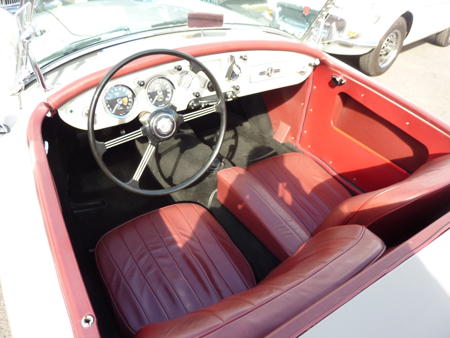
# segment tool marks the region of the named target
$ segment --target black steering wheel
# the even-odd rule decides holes
[[[217,81],[211,72],[200,62],[192,56],[179,51],[166,49],[154,49],[137,53],[121,61],[108,72],[96,89],[91,102],[88,115],[88,137],[91,150],[96,161],[104,173],[114,182],[121,187],[132,192],[148,196],[156,196],[169,194],[188,187],[201,178],[211,165],[218,154],[223,141],[226,127],[226,106],[224,96]],[[197,74],[202,71],[211,83],[217,99],[206,107],[189,113],[180,114],[170,107],[161,108],[151,112],[141,112],[139,119],[142,125],[139,129],[105,142],[98,141],[95,137],[94,125],[96,108],[102,92],[107,84],[120,69],[134,60],[144,57],[161,54],[169,55],[181,59],[188,60],[192,72]],[[206,162],[194,175],[178,184],[168,188],[153,190],[140,188],[139,182],[143,173],[154,153],[158,143],[172,137],[180,126],[184,123],[212,113],[220,113],[220,125],[217,139],[210,156]],[[124,182],[117,178],[108,168],[103,159],[103,154],[110,149],[124,143],[135,140],[142,137],[146,137],[148,141],[147,147],[137,168],[129,181]]]

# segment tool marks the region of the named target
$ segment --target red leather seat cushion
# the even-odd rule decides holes
[[[313,237],[295,253],[267,276],[263,281],[253,288],[223,300],[213,305],[176,319],[165,322],[148,325],[137,334],[138,338],[157,337],[195,337],[202,336],[225,337],[261,337],[267,334],[342,284],[380,256],[385,248],[383,242],[366,228],[358,225],[347,225],[328,228]]]
[[[255,286],[253,273],[247,262],[215,219],[203,208],[194,204],[175,204],[143,215],[132,220],[106,234],[99,242],[96,249],[96,256],[98,268],[106,286],[121,324],[129,333],[134,334],[144,325],[169,320],[211,305],[223,299]]]
[[[267,159],[250,166],[246,169],[235,167],[222,170],[218,173],[218,200],[224,205],[264,243],[279,259],[283,260],[294,253],[310,236],[335,206],[352,195],[323,168],[306,155],[299,153],[287,153]]]

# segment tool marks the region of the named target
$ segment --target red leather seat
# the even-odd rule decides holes
[[[218,174],[218,189],[217,198],[224,205],[244,224],[282,261],[293,254],[302,243],[311,235],[330,226],[341,224],[361,224],[369,227],[384,239],[383,233],[403,230],[395,228],[403,226],[406,220],[414,220],[424,209],[437,201],[450,200],[450,155],[446,155],[428,162],[406,179],[394,185],[375,191],[353,196],[330,174],[305,154],[297,153],[289,153],[263,160],[245,169],[237,167],[221,170]]]
[[[222,299],[253,287],[255,283],[253,272],[245,259],[216,220],[203,208],[195,204],[175,204],[140,216],[111,231],[101,238],[96,247],[97,265],[113,303],[114,309],[125,331],[134,334],[142,327],[149,323],[159,322],[178,317],[215,303]]]
[[[255,286],[253,274],[246,261],[213,217],[203,208],[194,204],[176,204],[149,213],[134,219],[106,234],[99,242],[96,249],[97,264],[111,298],[115,310],[123,328],[130,336],[140,329],[137,337],[218,336],[238,336],[261,337],[294,316],[350,278],[381,255],[384,250],[384,243],[366,228],[358,225],[332,227],[314,236],[295,253],[267,276],[262,282]]]

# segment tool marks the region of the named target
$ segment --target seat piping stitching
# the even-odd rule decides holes
[[[303,238],[300,234],[295,231],[294,230],[287,220],[278,212],[273,208],[271,204],[269,204],[265,203],[265,205],[271,209],[273,213],[277,215],[277,216],[287,227],[291,232],[293,234],[300,240],[302,241],[306,241],[309,237],[305,232],[306,238]],[[254,188],[253,186],[249,185],[249,189],[253,191],[262,201],[267,200],[262,197],[262,196],[261,192]],[[291,218],[287,211],[281,206],[277,203],[286,214]],[[274,200],[275,200],[272,195],[263,188],[262,189],[266,192],[267,192],[270,197]],[[250,175],[251,177],[257,180],[251,173]],[[237,192],[235,188],[232,187],[230,188]]]
[[[163,238],[156,226],[155,225],[156,232],[158,236],[162,241],[167,249],[167,250],[173,261],[177,267],[180,272],[181,275],[200,303],[204,306],[206,306],[205,305],[195,289],[193,287],[181,268],[177,261],[174,257],[171,251],[170,251]],[[185,308],[187,312],[189,311]]]
[[[223,251],[224,255],[242,280],[247,288],[249,288],[254,285],[256,284],[256,282],[254,278],[253,272],[248,264],[248,263],[244,258],[240,252],[237,252],[240,258],[249,270],[251,277],[252,275],[252,281],[255,283],[252,285],[248,285],[246,278],[245,279],[243,275],[240,270],[241,269],[238,269],[235,263],[230,256],[227,250],[223,247],[222,243],[218,240],[216,231],[214,231],[213,227],[210,221],[209,220],[205,221],[209,224],[208,231]],[[196,213],[200,216],[199,210],[195,209]],[[228,236],[225,232],[224,235]],[[230,238],[230,243],[232,243],[231,240]]]
[[[191,257],[193,263],[197,266],[198,270],[198,272],[202,274],[204,278],[209,284],[211,287],[211,291],[213,291],[218,299],[223,299],[216,289],[215,290],[214,285],[208,275],[203,266],[198,260],[193,253],[189,245],[185,245],[186,249],[186,251]],[[188,224],[187,220],[177,207],[178,211],[183,217],[186,224]],[[175,226],[174,229],[178,234],[179,236],[179,233],[176,228]],[[195,238],[198,243],[200,241],[196,238]],[[171,218],[167,215],[166,216],[167,218]],[[210,261],[210,263],[213,262],[207,257]],[[190,227],[189,228],[192,230]]]
[[[110,258],[110,260],[114,265],[119,272],[125,285],[127,285],[128,288],[138,304],[147,320],[147,321],[152,322],[144,308],[143,309],[142,305],[138,300],[138,298],[133,289],[128,282],[128,281],[124,276],[122,270],[120,269],[109,248],[106,244],[103,244],[105,248],[105,250]],[[127,323],[128,321],[125,316],[124,318]]]
[[[113,305],[114,310],[117,311],[118,316],[123,320],[123,323],[126,328],[131,332],[135,334],[136,332],[125,318],[123,311],[122,311],[112,295],[113,293],[110,288],[106,281],[106,279],[101,269],[98,269],[99,274],[101,278],[106,289],[110,299]],[[103,265],[99,261],[98,257],[97,250],[95,254],[95,259],[97,266]],[[96,251],[100,246],[104,246],[104,244],[99,242],[96,245]]]
[[[124,243],[129,253],[131,258],[137,268],[140,272],[147,284],[151,290],[164,313],[167,319],[171,318],[168,315],[166,310],[164,306],[157,295],[157,293],[155,293],[146,276],[137,262],[134,257],[129,247],[123,237],[121,232],[119,232],[119,235],[121,239]],[[143,243],[147,250],[150,254],[152,256],[153,260],[155,260],[152,254],[143,241],[137,229],[136,225],[134,225],[134,229],[140,239]]]
[[[192,231],[193,237],[197,238],[196,239],[206,256],[209,260],[211,264],[214,268],[223,281],[224,283],[227,287],[232,295],[233,295],[233,293],[232,289],[225,279],[222,275],[220,271],[214,263],[213,265],[213,261],[199,239],[195,233],[195,231],[191,226],[191,225],[187,220],[186,215],[185,215],[179,210],[182,216],[185,220],[189,227]],[[179,209],[177,205],[175,204],[178,210]],[[219,298],[224,298],[219,295]],[[211,285],[214,285],[212,282]]]
[[[297,194],[299,195],[291,193],[292,197],[295,202],[299,207],[313,223],[317,223],[312,215],[312,214],[315,213],[310,210],[315,208],[310,204],[307,200],[302,198],[301,194]],[[307,225],[307,224],[302,221],[294,211],[292,211],[299,220],[303,225],[309,232],[309,236],[311,235],[312,231]],[[277,178],[275,174],[269,165],[268,168],[270,172],[275,179],[276,180]],[[268,188],[273,192],[277,195],[277,191],[273,187],[269,185]],[[297,197],[300,197],[302,201],[305,205],[301,204]],[[258,179],[258,181],[262,182],[264,181],[262,181]],[[285,178],[287,177],[284,174]]]

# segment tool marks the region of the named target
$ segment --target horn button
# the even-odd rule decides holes
[[[176,127],[176,124],[172,116],[168,114],[158,114],[160,115],[154,117],[151,122],[151,125],[153,133],[160,138],[167,138],[173,135],[175,131]]]
[[[166,109],[162,110],[159,110],[148,116],[148,114],[145,122],[141,120],[146,128],[145,128],[147,133],[151,134],[159,139],[166,139],[171,137],[175,132],[177,128],[176,113],[171,110]]]

